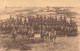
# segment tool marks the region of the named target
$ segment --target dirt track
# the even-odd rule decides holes
[[[78,37],[57,37],[56,44],[53,44],[53,42],[48,42],[46,43],[45,41],[44,43],[38,43],[38,44],[30,44],[28,46],[31,46],[32,47],[31,50],[27,50],[27,51],[53,51],[54,50],[54,51],[79,51],[78,48],[79,47]],[[3,44],[3,42],[5,39],[4,39],[0,37],[0,45],[2,45]],[[21,50],[18,50],[18,49],[12,49],[12,50],[8,50],[8,51],[21,51]],[[0,51],[6,51],[5,49],[0,46]],[[22,50],[22,51],[24,51]]]

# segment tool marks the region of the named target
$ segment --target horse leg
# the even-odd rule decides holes
[[[56,37],[54,37],[54,45],[56,41]]]
[[[22,39],[24,39],[24,35],[22,35]]]

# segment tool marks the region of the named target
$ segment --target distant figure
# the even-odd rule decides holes
[[[51,33],[50,38],[52,42],[53,40],[55,44],[56,36],[56,32],[53,28],[51,31]]]
[[[53,34],[54,42],[55,44],[56,36],[56,32],[55,30]]]
[[[30,29],[28,32],[28,38],[31,39],[34,37],[34,33],[33,29]]]
[[[46,32],[44,35],[44,36],[46,39],[46,41],[49,41],[49,32]]]
[[[11,37],[13,41],[15,41],[17,34],[16,29],[14,27],[13,30],[11,32],[12,37]]]

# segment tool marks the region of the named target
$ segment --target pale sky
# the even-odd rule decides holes
[[[28,6],[26,7],[35,6],[42,6],[40,7],[45,6],[64,6],[64,7],[68,6],[69,8],[69,6],[74,7],[80,7],[80,0],[0,0],[0,8],[4,8],[6,6]]]
[[[16,8],[14,9],[15,8],[11,9],[5,9],[5,7],[33,7],[35,6],[40,7],[53,6],[66,7],[75,7],[79,8],[74,10],[80,13],[80,0],[0,0],[0,13],[4,13],[5,12],[6,14],[6,10],[10,12],[14,10],[16,10]],[[3,19],[8,16],[3,15],[0,15],[0,19]],[[18,8],[18,9],[19,9],[20,8]]]
[[[2,9],[7,10],[5,9],[6,5],[8,7],[35,7],[33,6],[42,7],[49,6],[53,6],[66,7],[80,7],[80,0],[0,0],[0,12],[4,10]]]

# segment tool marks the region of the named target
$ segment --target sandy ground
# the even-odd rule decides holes
[[[79,51],[78,47],[79,49],[79,41],[78,41],[80,36],[75,36],[77,37],[57,37],[56,42],[56,44],[53,44],[53,42],[49,42],[45,43],[47,42],[41,43],[33,44],[29,44],[27,45],[32,46],[31,50],[25,50],[28,51]],[[0,37],[0,51],[7,51],[2,47],[1,46],[3,43],[4,39]],[[10,50],[6,50],[9,51],[24,51],[22,50],[17,49],[14,49]]]

